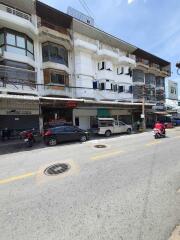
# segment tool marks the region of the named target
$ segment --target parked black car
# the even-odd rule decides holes
[[[48,145],[53,146],[61,142],[72,141],[78,141],[85,142],[88,138],[89,140],[89,134],[88,132],[78,128],[79,127],[71,126],[60,126],[56,127],[50,128],[46,130],[45,130],[43,135],[44,137],[44,142]]]

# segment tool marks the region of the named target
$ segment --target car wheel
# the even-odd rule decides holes
[[[50,140],[49,138],[48,145],[53,146],[57,145],[57,140],[55,138],[51,138]]]
[[[131,134],[132,131],[131,128],[128,128],[127,131],[128,134]]]
[[[87,141],[87,137],[84,135],[83,134],[80,138],[80,141],[83,142]]]
[[[105,136],[108,137],[110,137],[111,133],[111,131],[109,130],[105,132]]]

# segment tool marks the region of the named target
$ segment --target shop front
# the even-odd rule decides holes
[[[80,108],[77,108],[73,110],[73,121],[74,125],[79,127],[80,128],[86,130],[90,128],[93,128],[95,125],[97,121],[96,122],[97,116],[97,109]]]
[[[19,132],[23,130],[35,128],[35,129],[39,129],[39,102],[37,99],[36,101],[28,99],[23,99],[9,98],[11,99],[6,98],[2,99],[1,97],[0,102],[0,129],[1,133],[4,129],[8,129],[8,132],[9,130],[11,136],[17,136]]]
[[[41,109],[41,113],[40,117],[42,120],[42,124],[41,129],[50,126],[52,126],[64,124],[73,125],[73,109],[77,107],[77,101],[63,99],[43,97],[40,100]]]
[[[132,110],[126,109],[111,109],[110,111],[111,117],[112,117],[116,120],[121,121],[127,124],[132,124]]]

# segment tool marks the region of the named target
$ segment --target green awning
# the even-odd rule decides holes
[[[97,116],[100,117],[111,117],[111,115],[109,109],[101,108],[99,109],[97,109]]]

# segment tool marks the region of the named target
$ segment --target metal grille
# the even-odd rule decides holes
[[[59,164],[55,164],[48,167],[44,170],[44,173],[47,175],[57,175],[65,172],[69,170],[70,168],[71,167],[67,164],[63,163],[57,163]]]

